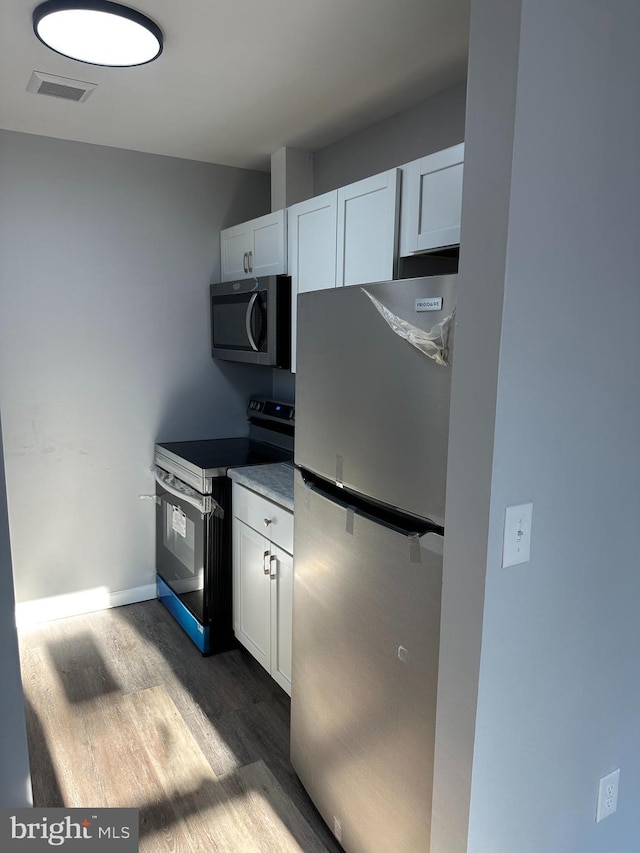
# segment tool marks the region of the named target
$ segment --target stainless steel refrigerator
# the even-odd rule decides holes
[[[293,653],[291,724],[291,758],[296,771],[327,824],[348,853],[426,853],[430,837],[449,410],[456,276],[452,275],[353,286],[304,294],[299,297],[296,396]]]

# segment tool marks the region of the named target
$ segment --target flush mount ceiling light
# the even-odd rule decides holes
[[[65,0],[49,0],[37,6],[33,13],[33,25],[36,36],[49,48],[67,57],[90,64],[117,67],[129,67],[148,63],[157,58],[163,50],[163,39],[161,29],[146,16],[123,5],[105,0]]]

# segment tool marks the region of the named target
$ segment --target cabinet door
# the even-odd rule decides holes
[[[337,231],[337,286],[348,285],[393,279],[396,267],[400,181],[398,169],[393,169],[338,189]]]
[[[271,576],[271,623],[272,627],[271,642],[271,674],[274,680],[291,696],[292,627],[293,571],[293,557],[283,550],[272,545]]]
[[[400,254],[404,256],[419,252],[459,244],[460,235],[464,150],[462,143],[408,164],[403,169],[402,207],[400,237]]]
[[[268,672],[271,667],[271,594],[269,568],[269,541],[235,517],[233,523],[233,602],[234,632],[237,638]]]
[[[249,274],[256,277],[261,276],[283,274],[287,273],[286,264],[286,249],[285,210],[280,210],[254,220],[250,223],[251,229],[251,244],[249,248]]]
[[[227,281],[245,278],[249,277],[248,264],[248,254],[250,249],[251,235],[251,230],[249,222],[223,230],[220,234],[221,244],[221,281]]]
[[[291,371],[295,372],[296,367],[297,313],[297,294],[305,292],[336,287],[337,242],[337,191],[333,191],[304,201],[290,207],[287,214],[288,222],[288,267],[291,278],[292,292]]]

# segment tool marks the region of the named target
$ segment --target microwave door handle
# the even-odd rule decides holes
[[[246,332],[248,339],[253,351],[259,351],[252,333],[251,324],[254,309],[258,296],[258,291],[254,292],[249,301],[247,308],[245,320]]]

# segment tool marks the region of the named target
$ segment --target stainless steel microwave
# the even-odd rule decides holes
[[[210,297],[212,357],[219,359],[289,369],[291,362],[291,279],[287,276],[265,276],[256,278],[210,284]]]

